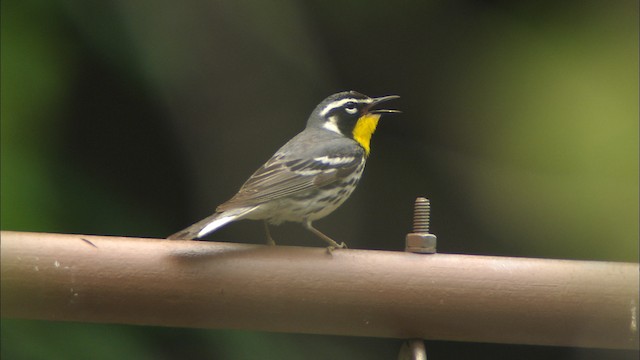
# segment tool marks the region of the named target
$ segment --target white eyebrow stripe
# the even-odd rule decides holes
[[[327,113],[333,109],[340,107],[349,102],[362,103],[363,103],[367,104],[372,103],[373,99],[369,98],[367,99],[345,98],[344,99],[338,100],[328,104],[328,105],[324,107],[322,111],[320,113],[321,116],[325,116]]]

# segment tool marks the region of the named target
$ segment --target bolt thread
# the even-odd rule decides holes
[[[430,217],[430,202],[427,198],[421,197],[417,197],[415,203],[414,207],[413,230],[414,233],[429,233]]]

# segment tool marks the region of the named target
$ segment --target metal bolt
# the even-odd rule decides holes
[[[417,253],[436,253],[437,237],[433,234],[429,233],[430,213],[430,202],[427,198],[421,197],[417,197],[414,207],[413,232],[406,235],[405,251]]]
[[[430,201],[424,197],[417,197],[414,205],[413,228],[413,232],[406,234],[405,251],[417,253],[432,254],[436,252],[437,239],[435,235],[429,233],[430,219]],[[415,339],[404,341],[397,359],[401,360],[427,360],[426,349],[423,341],[419,339]]]
[[[422,197],[418,197],[415,202],[414,207],[413,230],[414,233],[429,233],[430,211],[430,201],[426,198]]]

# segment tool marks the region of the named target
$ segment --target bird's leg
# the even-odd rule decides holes
[[[325,241],[329,244],[328,250],[331,251],[337,248],[339,249],[346,248],[347,248],[347,245],[343,242],[339,244],[331,238],[320,231],[313,227],[311,221],[307,220],[307,221],[303,222],[303,226],[310,231]]]
[[[271,246],[275,246],[276,244],[270,233],[268,222],[265,219],[264,223],[265,231],[267,239],[267,245]]]

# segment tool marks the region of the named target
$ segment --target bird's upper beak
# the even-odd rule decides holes
[[[375,106],[383,102],[399,98],[401,96],[395,95],[389,95],[391,96],[386,96],[375,98],[373,98],[373,100],[366,108],[366,113],[378,114],[387,113],[400,113],[402,112],[398,110],[386,109],[374,109]]]

